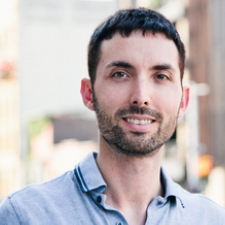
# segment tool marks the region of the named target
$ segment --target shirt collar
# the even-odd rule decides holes
[[[88,154],[85,159],[84,159],[75,167],[74,172],[77,179],[81,187],[81,190],[84,192],[88,192],[94,190],[98,190],[99,192],[103,192],[106,188],[107,186],[100,172],[96,162],[97,153],[95,152]]]
[[[178,198],[183,208],[184,208],[183,198],[184,194],[183,193],[183,189],[176,183],[172,180],[163,167],[161,169],[161,177],[164,188],[165,194],[164,198],[170,198],[168,197],[173,196],[177,198]]]
[[[97,153],[93,151],[93,153],[88,154],[84,160],[83,160],[75,167],[74,172],[77,179],[80,185],[82,191],[85,192],[93,191],[94,190],[100,193],[101,193],[105,190],[107,186],[101,174],[96,162]],[[183,196],[183,189],[169,177],[164,168],[162,166],[161,171],[161,175],[163,186],[164,186],[165,194],[164,198],[168,199],[171,196],[177,197],[180,201],[180,202],[183,208],[184,207],[183,200],[182,202]]]

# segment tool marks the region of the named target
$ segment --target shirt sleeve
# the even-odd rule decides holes
[[[3,225],[19,225],[20,223],[17,216],[13,206],[9,198],[7,197],[2,203],[1,201],[0,208],[0,224]]]

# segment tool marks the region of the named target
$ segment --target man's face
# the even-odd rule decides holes
[[[179,57],[177,49],[173,41],[166,38],[165,35],[158,33],[154,35],[150,32],[144,36],[138,31],[133,33],[128,37],[123,37],[119,34],[115,34],[112,39],[103,41],[101,47],[101,56],[100,61],[97,67],[96,76],[93,93],[94,108],[96,112],[101,136],[117,152],[129,155],[140,156],[149,154],[160,148],[171,136],[175,129],[182,97],[182,91],[179,66]]]

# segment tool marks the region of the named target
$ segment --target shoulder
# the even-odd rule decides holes
[[[53,205],[58,205],[63,199],[68,198],[68,195],[75,191],[75,187],[73,179],[74,179],[73,171],[69,171],[64,174],[56,178],[40,184],[33,184],[29,185],[24,188],[9,195],[0,205],[0,224],[8,224],[2,222],[5,217],[9,222],[13,222],[9,224],[17,224],[14,220],[20,220],[31,211],[38,212],[45,209],[47,206],[50,207]],[[11,220],[8,218],[6,218],[10,216],[13,220]]]
[[[225,225],[225,209],[204,195],[202,194],[194,194],[187,191],[180,187],[182,201],[184,205],[184,208],[188,215],[194,217],[192,218],[197,218],[206,219],[209,221],[223,221]]]
[[[68,171],[62,175],[48,181],[38,184],[31,184],[20,190],[8,196],[9,199],[14,200],[19,200],[23,199],[24,202],[26,199],[30,200],[32,196],[32,199],[40,199],[46,196],[57,196],[60,192],[61,194],[72,187],[74,187],[73,175],[73,171]]]
[[[3,225],[10,225],[12,224],[17,225],[21,224],[15,212],[15,210],[12,204],[11,203],[10,199],[7,197],[2,203],[1,201],[0,208],[0,224]]]
[[[56,192],[60,192],[64,189],[68,189],[73,183],[73,171],[68,171],[62,175],[48,181],[38,184],[31,184],[18,191],[15,192],[8,196],[9,199],[25,198],[25,199],[29,197],[30,198],[31,196],[35,198],[39,198],[41,194],[42,195],[46,195],[44,194],[50,195],[48,194],[53,195],[58,193]]]

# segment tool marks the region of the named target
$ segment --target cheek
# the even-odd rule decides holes
[[[99,100],[100,98],[104,104],[113,106],[114,105],[122,104],[125,100],[127,98],[128,92],[127,88],[125,86],[119,85],[106,85],[102,84],[104,85],[99,85],[97,91],[96,90],[96,94]]]
[[[104,89],[106,88],[99,90],[98,90],[96,94],[96,98],[98,102],[100,109],[104,111],[109,115],[114,115],[117,110],[121,107],[121,99],[119,93],[114,90],[112,92],[110,88]]]
[[[164,92],[161,91],[158,95],[157,101],[155,101],[156,106],[160,112],[161,110],[162,114],[164,112],[169,114],[167,115],[175,114],[177,113],[180,105],[182,94],[180,90],[175,90],[175,89],[171,91],[171,89],[169,90],[164,90]]]

